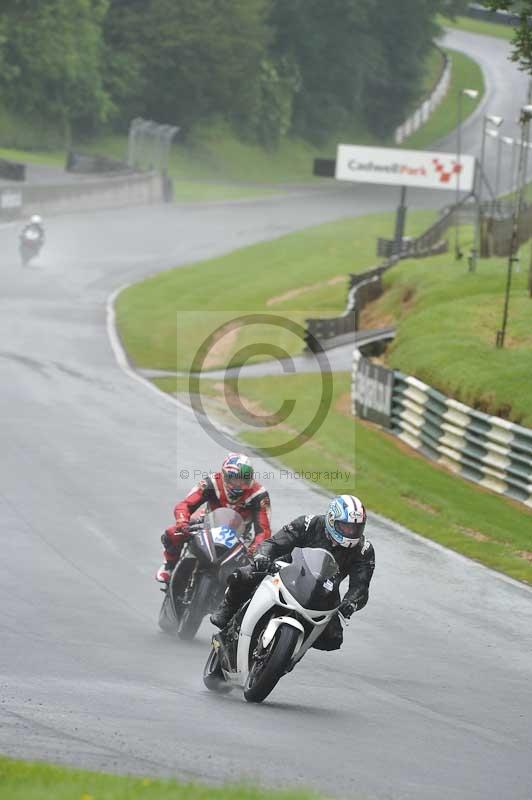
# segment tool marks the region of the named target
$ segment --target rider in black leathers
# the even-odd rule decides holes
[[[349,575],[349,587],[340,606],[342,616],[349,618],[354,612],[363,609],[368,600],[370,583],[375,565],[375,556],[373,547],[363,534],[366,518],[365,510],[358,498],[342,495],[331,502],[327,515],[297,517],[260,545],[254,557],[255,573],[239,570],[230,577],[223,602],[211,616],[211,622],[219,628],[226,627],[236,611],[251,595],[273,560],[289,554],[296,547],[322,548],[331,553],[337,562],[342,580]],[[339,544],[340,538],[348,542],[348,537],[333,537],[330,533],[332,521],[330,516],[333,505],[344,498],[355,502],[356,513],[355,533],[349,544]],[[343,632],[339,617],[335,615],[313,646],[321,650],[334,650],[340,648],[343,641]]]

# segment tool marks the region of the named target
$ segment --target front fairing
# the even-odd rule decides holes
[[[231,566],[226,569],[227,575],[239,566],[249,563],[242,541],[245,530],[245,524],[240,514],[232,509],[226,508],[220,508],[206,514],[201,529],[193,533],[189,541],[189,550],[198,560],[202,566],[223,566],[231,561]]]
[[[311,609],[317,611],[331,611],[337,608],[339,604],[339,593],[340,575],[337,562],[329,552],[321,548],[295,548],[292,553],[292,562],[283,568],[279,574],[281,582],[293,598],[306,609]]]

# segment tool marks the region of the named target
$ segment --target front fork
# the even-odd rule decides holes
[[[179,601],[181,605],[185,606],[190,605],[191,601],[191,596],[195,582],[195,578],[198,568],[200,562],[196,561],[191,574],[188,580],[186,588],[182,599]]]

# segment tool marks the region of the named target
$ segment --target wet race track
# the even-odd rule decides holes
[[[2,539],[0,572],[0,753],[112,771],[218,782],[245,778],[276,786],[309,786],[338,797],[481,800],[532,796],[532,658],[532,591],[371,516],[367,532],[378,554],[369,607],[352,619],[340,653],[311,652],[262,707],[247,705],[237,691],[223,698],[206,692],[201,677],[212,628],[205,622],[196,641],[188,646],[165,637],[155,627],[161,596],[152,577],[159,562],[158,537],[169,520],[174,502],[187,491],[199,471],[210,471],[225,452],[206,435],[192,415],[120,370],[107,333],[106,303],[116,288],[164,268],[194,261],[327,220],[395,207],[398,199],[383,189],[359,190],[335,186],[324,191],[302,190],[284,196],[236,203],[144,208],[59,217],[47,221],[48,242],[39,260],[23,271],[18,263],[16,226],[0,227],[0,524]],[[273,497],[275,526],[301,513],[322,513],[327,499],[302,481],[280,478],[268,482]],[[488,96],[506,102],[503,60]],[[485,39],[470,36],[465,45],[486,53]],[[412,191],[411,206],[427,204],[427,197]],[[258,472],[276,469],[258,460]],[[191,472],[189,478],[178,477],[183,465]]]

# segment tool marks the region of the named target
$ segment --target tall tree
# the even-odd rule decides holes
[[[9,105],[25,115],[37,114],[45,119],[62,121],[68,137],[71,126],[81,129],[89,129],[107,117],[111,107],[110,99],[103,87],[101,67],[103,52],[101,25],[107,9],[107,0],[14,0],[0,12],[0,26],[4,31],[3,53],[7,71],[3,71],[0,80],[3,95]]]
[[[530,23],[532,16],[532,0],[487,0],[482,4],[493,11],[502,10],[515,14],[518,21],[515,27],[515,32],[512,44],[513,44],[512,60],[518,63],[521,69],[532,75],[532,26]]]
[[[134,109],[161,122],[179,124],[185,128],[214,114],[220,114],[245,124],[256,104],[256,95],[262,61],[267,54],[270,33],[265,18],[269,0],[150,0],[125,4],[120,0],[111,0],[110,12],[106,25],[107,39],[115,65],[125,63],[138,77],[137,89],[130,92],[124,81],[120,90],[130,112]]]
[[[271,20],[276,32],[274,48],[278,54],[289,55],[298,66],[301,77],[301,89],[294,101],[294,126],[299,132],[317,140],[324,139],[355,116],[361,117],[376,134],[384,135],[401,120],[409,103],[415,98],[421,82],[425,59],[438,29],[434,21],[437,13],[452,15],[464,8],[464,0],[404,0],[400,4],[393,0],[331,0],[326,4],[319,0],[274,0]]]
[[[438,12],[450,17],[465,8],[465,0],[403,0],[400,4],[394,0],[331,0],[326,4],[321,0],[274,0],[271,20],[276,32],[274,48],[277,53],[290,55],[301,72],[301,89],[294,102],[294,124],[297,131],[318,140],[323,139],[356,115],[367,121],[375,133],[385,135],[404,115],[405,109],[418,93],[423,75],[424,60],[438,30],[434,20]]]

